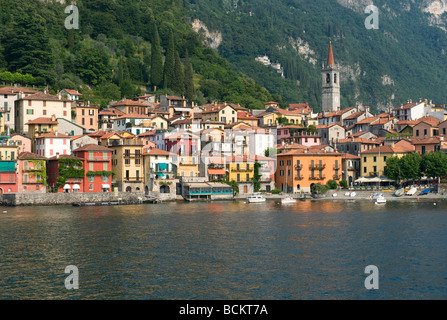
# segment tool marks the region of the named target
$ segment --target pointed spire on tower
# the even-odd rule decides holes
[[[327,67],[332,66],[335,64],[334,61],[333,53],[332,48],[331,42],[330,41],[329,50],[327,62]]]

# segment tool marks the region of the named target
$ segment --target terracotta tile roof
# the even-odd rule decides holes
[[[342,157],[345,159],[352,159],[359,160],[360,158],[360,156],[357,156],[352,154],[346,153],[342,153]]]
[[[89,137],[98,137],[98,138],[102,136],[108,132],[106,131],[101,130],[88,134]]]
[[[106,132],[102,135],[100,136],[100,140],[107,139],[116,134],[117,135],[120,137],[122,136],[117,132],[113,131],[110,132]]]
[[[115,118],[114,119],[114,120],[125,119],[133,118],[136,119],[150,119],[149,116],[145,115],[143,115],[135,113],[127,113],[129,114],[124,114],[119,116]]]
[[[97,114],[100,115],[108,115],[112,116],[117,115],[114,111],[105,109],[101,111]]]
[[[113,104],[114,107],[121,106],[132,106],[147,107],[147,105],[142,103],[138,101],[126,99],[123,99]]]
[[[427,116],[417,119],[418,123],[416,124],[419,124],[423,122],[430,125],[431,126],[438,126],[441,121],[441,120],[438,119],[432,116]]]
[[[364,114],[364,112],[362,111],[357,111],[359,112],[355,112],[349,116],[344,119],[347,120],[351,120],[356,119],[360,116]]]
[[[18,159],[21,160],[47,160],[47,158],[43,156],[30,152],[22,152],[18,155]]]
[[[64,154],[57,156],[57,155],[50,158],[48,158],[48,160],[52,160],[65,159],[70,159],[83,160],[82,158],[71,155],[63,155]]]
[[[335,64],[334,61],[333,52],[331,43],[330,41],[328,56],[327,62],[327,66],[333,66]]]
[[[356,143],[371,144],[380,144],[378,142],[363,138],[349,138],[345,139],[339,139],[338,143],[348,143],[352,142]]]
[[[357,122],[356,125],[363,124],[369,124],[378,119],[378,117],[374,116],[372,117],[368,117]]]
[[[176,96],[165,96],[170,100],[177,100],[186,101],[186,99]]]
[[[39,117],[37,118],[29,121],[24,125],[37,124],[58,124],[58,121],[56,120],[53,121],[51,117]]]
[[[15,95],[21,92],[24,93],[31,94],[38,93],[39,91],[32,89],[24,87],[2,87],[4,88],[0,88],[0,94],[3,95]]]
[[[158,156],[173,156],[175,155],[167,151],[156,148],[150,148],[146,151],[148,152],[143,153],[143,155]]]
[[[439,137],[428,137],[430,138],[414,139],[411,140],[414,145],[418,145],[435,144],[440,144],[441,140]]]
[[[73,151],[73,152],[88,151],[94,151],[105,152],[107,151],[112,152],[113,150],[101,145],[95,144],[87,144],[74,150]]]
[[[238,111],[237,114],[238,119],[251,120],[258,120],[260,119],[254,116],[248,112],[244,111]]]
[[[71,95],[76,95],[81,96],[82,94],[77,91],[78,90],[66,89],[62,89]]]
[[[396,125],[406,125],[413,126],[419,123],[419,120],[401,120],[397,122]]]
[[[126,113],[122,111],[120,111],[120,110],[113,107],[110,107],[109,110],[113,112],[117,115],[119,116],[121,115],[125,115]]]
[[[408,103],[406,104],[395,108],[392,110],[408,109],[412,108],[421,103]]]
[[[70,138],[72,137],[61,133],[55,132],[50,132],[41,135],[37,137],[36,138],[36,139],[45,138]]]
[[[178,132],[164,138],[163,140],[181,139],[184,138],[193,139],[191,140],[199,139],[199,137],[194,134],[190,132]]]
[[[311,108],[309,104],[307,103],[290,103],[288,109],[290,111],[299,110],[300,113],[306,112],[310,112],[311,110]]]
[[[146,137],[155,135],[156,131],[154,130],[150,131],[147,131],[142,133],[136,136],[139,137]]]
[[[72,138],[69,140],[73,141],[77,139],[88,135],[75,135],[70,137]]]
[[[355,137],[353,138],[358,137],[359,137],[365,134],[371,133],[368,131],[360,131],[356,133],[350,135],[350,137]]]
[[[264,105],[271,104],[279,104],[277,102],[271,101],[267,101],[269,102],[265,102]]]
[[[22,97],[21,100],[29,100],[48,101],[56,101],[69,102],[73,102],[73,100],[68,99],[61,97],[59,100],[59,97],[54,95],[48,94],[46,94],[42,92],[36,92],[38,93],[31,94],[26,97]]]
[[[412,152],[414,151],[414,147],[411,143],[407,142],[409,141],[401,140],[393,146],[387,146],[389,145],[381,146],[368,150],[362,151],[361,154],[366,154],[385,153],[405,153]]]

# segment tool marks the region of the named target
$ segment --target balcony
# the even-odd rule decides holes
[[[111,157],[89,157],[88,156],[87,161],[94,161],[92,162],[100,161],[98,162],[103,161],[110,161],[111,159]]]
[[[372,177],[377,177],[378,176],[378,172],[369,172],[369,176]]]
[[[312,170],[321,170],[325,169],[326,165],[326,164],[316,164],[312,165],[309,165],[309,169]]]
[[[125,177],[123,180],[123,182],[128,183],[141,183],[143,182],[142,177]]]
[[[296,164],[295,167],[296,170],[302,170],[304,166],[303,164]]]
[[[142,153],[123,153],[123,157],[128,158],[140,158],[142,155]],[[103,159],[102,161],[104,161]]]
[[[310,180],[322,180],[326,179],[326,176],[322,175],[324,176],[312,176],[314,177],[310,176],[309,179]]]
[[[230,170],[233,172],[253,172],[253,169],[251,168],[234,168]]]
[[[334,163],[333,169],[336,170],[341,170],[341,167],[339,165],[335,165]]]
[[[341,176],[339,175],[335,175],[334,173],[333,178],[333,180],[341,180]]]
[[[295,177],[295,180],[300,181],[298,180],[302,180],[305,178],[303,176],[299,175]]]
[[[352,166],[348,166],[347,169],[349,171],[355,171],[358,169],[356,169]]]

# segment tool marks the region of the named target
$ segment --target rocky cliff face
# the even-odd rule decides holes
[[[222,34],[218,31],[209,31],[207,27],[201,20],[197,19],[196,19],[192,22],[192,26],[193,30],[202,36],[204,42],[210,47],[214,49],[218,48],[222,42]]]

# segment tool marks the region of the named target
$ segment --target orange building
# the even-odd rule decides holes
[[[294,149],[283,153],[277,154],[277,167],[275,177],[276,184],[278,188],[285,192],[296,193],[301,191],[310,192],[312,185],[316,183],[325,184],[330,180],[334,180],[338,182],[342,179],[342,164],[343,154],[337,153],[328,153],[314,149]]]

